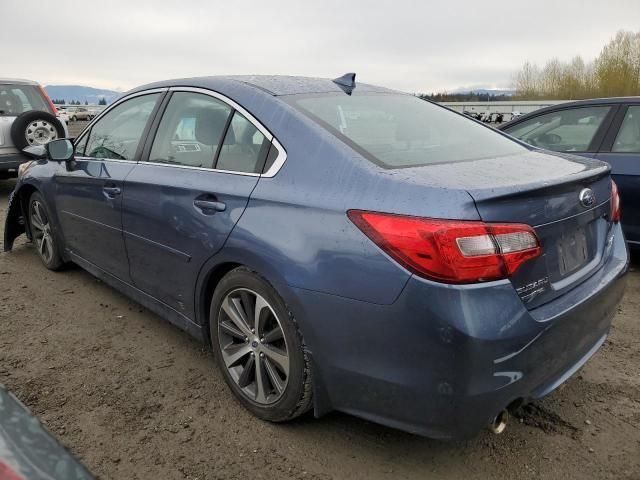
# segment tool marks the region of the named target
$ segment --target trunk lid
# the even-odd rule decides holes
[[[528,224],[534,228],[543,248],[542,256],[527,262],[512,276],[511,281],[528,309],[534,308],[556,298],[591,276],[602,265],[610,224],[610,206],[611,184],[608,164],[595,160],[567,155],[531,151],[522,155],[446,164],[434,165],[421,169],[420,175],[427,182],[465,190],[473,198],[481,220],[489,222],[511,222]]]

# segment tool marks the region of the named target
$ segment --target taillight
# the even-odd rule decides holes
[[[24,480],[24,478],[18,474],[5,463],[0,460],[0,480]]]
[[[615,223],[619,223],[621,216],[621,211],[619,194],[617,184],[612,180],[611,182],[612,186],[611,191],[611,221]]]
[[[38,85],[38,88],[41,94],[46,101],[50,109],[50,111],[53,115],[57,115],[57,110],[51,99],[41,85]]]
[[[542,251],[536,235],[530,226],[522,224],[487,223],[476,221],[444,220],[356,210],[346,212],[351,221],[366,235],[384,251],[404,267],[423,277],[447,283],[473,283],[506,278],[513,274],[523,263],[540,255]]]

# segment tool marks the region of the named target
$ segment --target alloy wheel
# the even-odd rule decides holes
[[[46,212],[42,204],[38,200],[31,202],[31,207],[30,216],[33,236],[36,247],[39,254],[45,263],[48,264],[52,261],[54,254],[54,247],[51,229]]]
[[[289,375],[289,353],[281,322],[273,309],[264,297],[250,289],[238,288],[228,293],[223,299],[218,316],[218,336],[221,355],[228,372],[243,394],[250,400],[260,405],[268,405],[276,402],[281,398],[286,388]]]

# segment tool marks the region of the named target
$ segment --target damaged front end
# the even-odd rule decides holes
[[[7,215],[5,220],[4,237],[4,251],[7,252],[12,250],[13,244],[16,238],[20,236],[21,234],[26,233],[27,237],[31,240],[30,232],[27,225],[23,199],[21,194],[20,183],[18,183],[14,191],[10,194]]]

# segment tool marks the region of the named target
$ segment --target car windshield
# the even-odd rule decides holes
[[[511,155],[526,151],[525,147],[482,125],[449,110],[410,95],[400,94],[358,94],[354,91],[354,95],[330,94],[292,96],[289,102],[372,161],[385,168],[402,168]]]
[[[48,105],[36,86],[32,85],[4,84],[0,84],[0,116],[17,116],[25,112],[33,110],[49,111]]]

